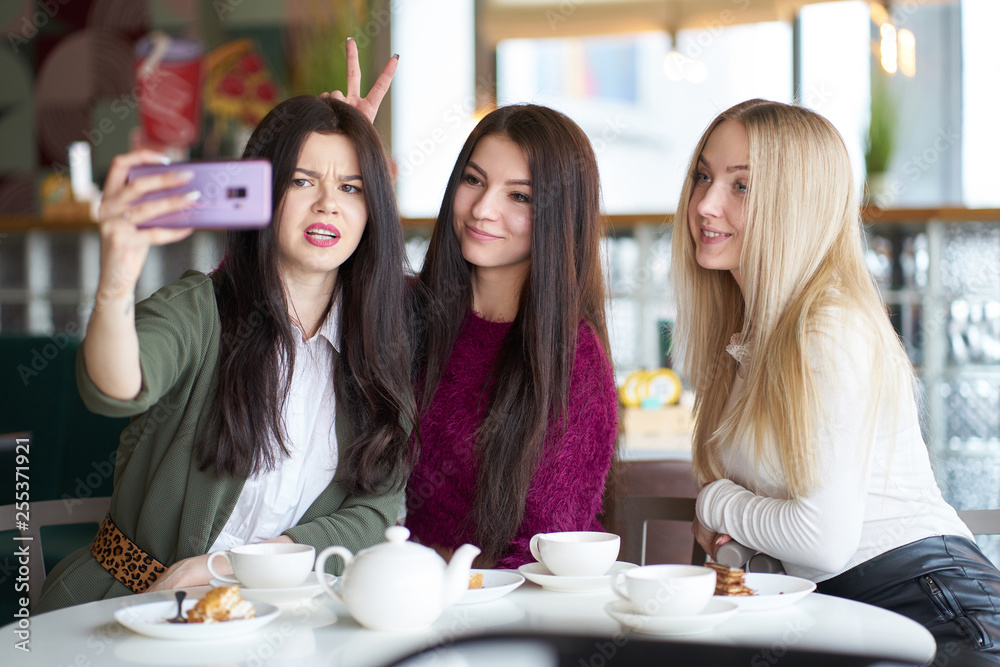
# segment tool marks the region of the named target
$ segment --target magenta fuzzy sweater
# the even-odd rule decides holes
[[[471,312],[463,325],[433,402],[420,424],[422,443],[421,456],[408,482],[406,525],[415,539],[426,545],[455,548],[467,542],[474,543],[474,525],[463,526],[473,504],[478,464],[474,456],[474,434],[485,415],[493,383],[492,372],[500,348],[511,324],[491,322]],[[605,481],[611,465],[617,429],[617,398],[611,365],[588,324],[580,323],[576,355],[565,417],[566,431],[560,442],[550,442],[531,483],[521,526],[506,555],[495,566],[499,568],[514,568],[534,560],[527,544],[535,533],[574,530],[603,530],[597,518],[601,511]]]

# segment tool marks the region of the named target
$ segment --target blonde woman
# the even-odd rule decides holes
[[[934,634],[942,651],[964,646],[997,658],[1000,654],[1000,574],[978,550],[968,530],[937,489],[919,427],[911,368],[865,265],[859,212],[848,154],[839,134],[826,119],[806,109],[753,99],[723,112],[710,124],[696,148],[678,206],[672,256],[678,295],[677,344],[684,369],[695,390],[694,470],[700,484],[694,533],[711,557],[730,538],[780,559],[787,573],[818,582],[818,591],[885,607],[916,619]]]

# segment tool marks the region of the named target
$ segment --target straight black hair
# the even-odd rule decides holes
[[[214,274],[222,327],[218,390],[198,452],[202,470],[214,465],[216,474],[242,476],[273,468],[288,451],[282,413],[294,364],[295,334],[287,310],[279,266],[277,227],[284,196],[291,182],[302,145],[311,133],[342,134],[352,141],[359,158],[368,221],[356,251],[339,267],[337,281],[328,309],[336,308],[339,319],[340,353],[332,372],[338,405],[350,416],[353,434],[350,442],[337,442],[341,452],[337,475],[352,493],[367,494],[404,485],[410,466],[408,431],[416,416],[410,371],[410,352],[404,244],[387,158],[376,131],[364,116],[344,102],[301,95],[278,104],[257,126],[243,154],[243,159],[269,159],[273,168],[273,224],[259,230],[228,232],[225,258]]]
[[[567,403],[580,323],[584,320],[594,332],[610,364],[610,355],[605,315],[605,295],[599,248],[605,225],[599,209],[599,181],[596,157],[588,138],[575,122],[557,111],[539,105],[513,105],[495,109],[480,122],[467,139],[451,174],[419,279],[426,332],[420,349],[426,375],[420,402],[422,411],[430,406],[464,320],[472,308],[471,268],[464,258],[454,228],[454,199],[472,152],[481,137],[492,135],[508,138],[523,151],[529,166],[532,184],[532,230],[529,274],[521,290],[518,311],[499,353],[493,373],[495,383],[485,419],[476,432],[476,452],[479,463],[476,496],[470,516],[482,564],[490,566],[506,553],[522,522],[529,486],[550,436],[550,424],[559,429]]]

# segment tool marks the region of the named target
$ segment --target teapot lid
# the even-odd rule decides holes
[[[443,563],[443,559],[431,548],[409,541],[410,532],[406,527],[396,525],[386,528],[385,535],[387,542],[373,546],[370,550],[371,554],[381,558],[396,560],[411,560],[436,558]]]

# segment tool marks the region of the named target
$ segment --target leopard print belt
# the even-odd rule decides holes
[[[92,554],[100,565],[117,580],[136,593],[143,593],[166,570],[165,566],[134,543],[115,525],[108,514],[104,520],[90,548]]]

